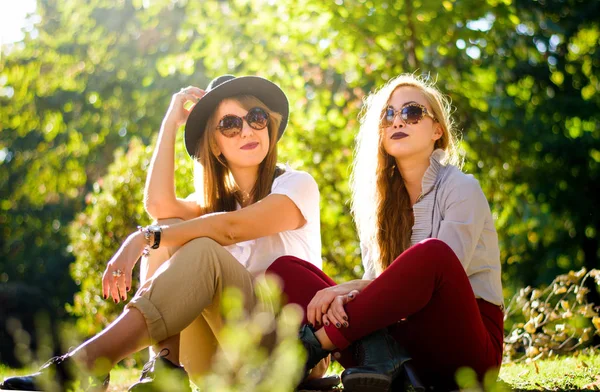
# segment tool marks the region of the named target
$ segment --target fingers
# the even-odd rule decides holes
[[[341,328],[342,326],[346,327],[348,326],[347,317],[343,307],[344,305],[344,299],[345,295],[343,296],[341,295],[336,297],[327,311],[327,315],[330,322],[334,324],[337,328]]]
[[[205,91],[199,88],[193,86],[189,86],[187,87],[182,89],[177,93],[176,94],[177,97],[180,97],[184,99],[184,101],[188,101],[197,102],[206,94]]]
[[[330,323],[329,318],[327,314],[324,314],[322,318],[323,325],[328,326],[329,326],[331,322]]]
[[[312,300],[307,307],[306,312],[307,322],[310,324],[314,325],[314,306]]]
[[[187,86],[189,87],[182,88],[180,91],[180,93],[189,94],[196,96],[200,98],[204,96],[206,93],[205,91],[197,87],[193,86]]]
[[[115,277],[111,276],[109,280],[110,290],[110,294],[113,299],[115,303],[119,303],[119,301],[120,301],[118,288]]]
[[[195,96],[197,95],[182,93],[178,93],[177,96],[182,102],[183,103],[190,101],[194,103],[194,104],[198,102],[201,98],[202,97]]]
[[[312,326],[316,327],[322,325],[322,318],[323,314],[327,311],[328,305],[323,303],[323,299],[321,294],[319,291],[313,298],[309,304],[307,308],[307,320]],[[325,309],[323,312],[323,308]]]
[[[120,276],[115,278],[115,283],[117,287],[119,295],[119,299],[125,301],[127,298],[126,283],[125,283],[127,272],[123,272]]]
[[[104,273],[102,279],[102,288],[103,298],[106,300],[108,298],[109,294],[109,284],[108,277],[109,275],[108,268],[107,268]]]
[[[315,326],[321,325],[322,321],[321,319],[322,317],[321,307],[318,303],[314,303],[314,298],[309,305],[307,309],[307,319],[308,321],[311,325],[317,327]]]
[[[132,284],[132,270],[129,270],[125,272],[125,288],[126,292],[129,292],[131,290]]]
[[[127,292],[131,285],[131,279],[132,281],[131,273],[124,272],[119,276],[114,276],[113,272],[117,270],[109,266],[108,266],[103,275],[102,282],[102,288],[103,298],[107,300],[110,295],[115,303],[118,303],[127,299]]]
[[[354,300],[359,293],[359,291],[357,290],[352,290],[349,294],[348,292],[347,298],[345,303],[352,302],[350,301]]]

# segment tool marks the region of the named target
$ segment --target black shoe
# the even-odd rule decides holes
[[[183,367],[174,364],[164,357],[169,354],[169,349],[163,349],[144,365],[140,379],[127,390],[131,392],[166,392],[170,391],[177,392],[191,392],[190,380],[188,374]]]
[[[331,353],[327,350],[323,349],[320,343],[316,337],[314,331],[311,327],[307,325],[303,325],[300,330],[299,337],[304,347],[307,352],[307,357],[304,369],[304,375],[303,379],[308,375],[309,371],[313,368],[325,357]]]
[[[0,386],[1,390],[23,390],[27,391],[62,390],[77,388],[87,391],[101,392],[107,390],[110,379],[110,375],[98,377],[88,376],[83,376],[69,355],[69,354],[52,358],[42,366],[38,372],[30,375],[6,378]]]
[[[302,381],[300,385],[296,389],[296,391],[300,392],[304,391],[308,392],[309,391],[313,392],[316,391],[330,391],[336,387],[340,384],[340,378],[337,374],[325,377],[307,380]]]
[[[399,347],[394,338],[385,329],[374,332],[355,343],[355,356],[360,366],[346,369],[342,374],[342,381],[345,392],[388,392],[390,389],[394,380],[406,370],[406,365],[411,359],[407,352]],[[408,381],[415,384],[419,391],[421,386],[410,366]]]

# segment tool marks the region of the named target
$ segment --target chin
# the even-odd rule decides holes
[[[386,149],[386,152],[391,156],[397,159],[405,158],[410,156],[418,152],[413,149],[406,146],[393,146],[390,148]]]
[[[264,161],[265,157],[254,157],[252,158],[248,157],[248,159],[242,159],[234,163],[235,166],[246,168],[259,166],[263,161]]]

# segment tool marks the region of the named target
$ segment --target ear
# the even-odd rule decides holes
[[[435,127],[434,134],[433,132],[432,140],[436,141],[440,139],[443,135],[443,130],[442,128],[438,123]]]
[[[222,153],[221,149],[219,148],[218,143],[216,140],[211,140],[210,145],[211,152],[213,153],[215,157],[219,157]]]

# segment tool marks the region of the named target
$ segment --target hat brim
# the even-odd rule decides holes
[[[289,105],[287,97],[280,87],[265,78],[254,76],[240,76],[224,82],[205,94],[194,107],[187,120],[185,126],[184,140],[186,149],[188,153],[191,157],[197,157],[197,146],[199,141],[204,133],[208,119],[221,101],[224,99],[241,95],[249,95],[254,96],[259,99],[271,110],[280,114],[282,117],[278,132],[277,140],[279,140],[284,132],[287,125],[289,114]]]

